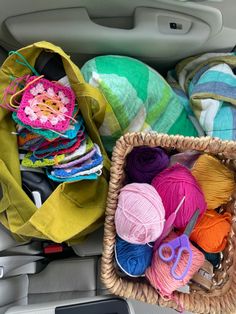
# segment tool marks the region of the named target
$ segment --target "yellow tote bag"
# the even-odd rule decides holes
[[[42,207],[38,209],[25,193],[21,186],[21,179],[17,140],[17,136],[11,133],[16,132],[14,123],[8,110],[0,108],[0,184],[2,191],[2,198],[0,195],[0,222],[13,233],[18,240],[24,241],[35,237],[43,239],[49,239],[58,243],[66,241],[71,244],[78,242],[82,237],[98,228],[103,222],[103,218],[108,187],[108,179],[110,163],[103,146],[98,131],[98,127],[103,121],[106,105],[106,101],[102,94],[96,89],[85,83],[82,75],[78,67],[71,61],[69,56],[60,48],[50,43],[42,41],[20,49],[19,52],[24,56],[31,66],[34,66],[36,59],[43,50],[59,54],[62,59],[65,70],[71,85],[76,95],[79,106],[85,122],[86,129],[91,139],[100,146],[104,160],[104,167],[103,174],[97,181],[83,181],[72,183],[61,183],[43,204]],[[29,68],[25,67],[17,62],[18,56],[14,54],[7,58],[0,70],[0,98],[2,101],[4,89],[9,85],[11,76],[18,77],[28,74],[32,74]]]

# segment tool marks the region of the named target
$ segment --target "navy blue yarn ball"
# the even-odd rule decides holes
[[[116,240],[115,251],[115,255],[116,261],[120,269],[125,273],[130,276],[136,277],[144,275],[145,271],[151,264],[152,257],[153,251],[153,247],[149,244],[140,245],[136,244],[132,244],[124,240],[117,236]]]

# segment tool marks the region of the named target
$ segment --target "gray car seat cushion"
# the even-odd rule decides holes
[[[3,279],[0,280],[0,306],[4,306],[8,304],[16,301],[25,297],[27,297],[28,293],[28,288],[29,284],[28,277],[27,275],[22,275],[20,276],[19,276]]]
[[[89,256],[101,255],[102,254],[103,242],[103,234],[104,230],[103,227],[92,233],[87,237],[85,241],[76,245],[73,245],[72,248],[77,255],[82,257]]]
[[[90,258],[71,258],[73,259],[56,260],[49,263],[45,269],[41,272],[37,274],[33,275],[29,275],[29,294],[50,293],[60,292],[81,291],[91,291],[96,290],[96,259]]]

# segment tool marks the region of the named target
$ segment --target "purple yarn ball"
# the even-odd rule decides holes
[[[167,168],[169,163],[169,157],[162,148],[154,147],[140,146],[142,147],[135,147],[130,153],[127,157],[126,164],[126,169],[127,180],[129,184],[134,182],[139,183],[151,183],[152,179],[163,170]]]

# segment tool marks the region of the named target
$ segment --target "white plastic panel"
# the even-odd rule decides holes
[[[139,33],[139,45],[134,44],[134,40],[130,41],[125,37],[120,36],[121,40],[114,43],[114,32],[110,30],[109,36],[102,35],[103,29],[99,26],[98,38],[104,38],[106,42],[99,43],[99,47],[93,47],[88,43],[87,30],[83,24],[83,20],[80,21],[80,28],[75,31],[83,32],[84,36],[74,43],[74,47],[73,51],[67,47],[68,42],[71,35],[63,32],[60,35],[60,46],[72,56],[73,60],[81,66],[85,61],[97,54],[105,54],[110,53],[117,54],[122,53],[139,58],[159,68],[165,67],[170,68],[179,60],[193,54],[197,54],[210,51],[229,51],[235,46],[236,30],[236,21],[235,17],[236,5],[236,0],[224,0],[221,2],[203,1],[189,1],[185,2],[176,0],[108,0],[42,0],[38,1],[24,0],[20,0],[20,6],[18,0],[1,0],[0,21],[0,44],[8,50],[20,48],[29,39],[27,33],[21,34],[22,38],[22,42],[18,42],[12,35],[4,24],[6,20],[14,17],[15,22],[20,18],[15,28],[21,28],[21,23],[30,16],[32,25],[34,24],[33,13],[44,14],[45,10],[52,14],[52,19],[44,27],[45,33],[39,28],[35,34],[36,36],[32,33],[31,42],[35,42],[38,38],[39,33],[45,40],[45,36],[48,32],[57,34],[58,25],[62,26],[70,22],[70,17],[66,13],[68,9],[85,8],[88,13],[89,18],[96,27],[96,23],[103,26],[113,28],[118,28],[117,31],[121,30],[129,32],[133,32],[135,25],[135,9],[142,7],[149,8],[153,10],[162,10],[179,13],[186,17],[191,16],[200,20],[208,25],[210,29],[210,33],[208,39],[202,44],[200,43],[194,52],[188,50],[190,45],[188,41],[181,42],[181,56],[179,53],[179,44],[174,47],[174,43],[171,47],[173,55],[163,56],[162,52],[158,50],[160,45],[154,42],[149,54],[149,45],[145,51],[145,55],[142,54],[139,48],[144,40],[150,34]],[[52,12],[61,10],[61,16],[60,20],[55,20]],[[57,43],[57,38],[53,36],[53,42]],[[29,20],[28,28],[30,32],[31,25]],[[27,36],[24,40],[23,36]]]
[[[235,29],[236,27],[236,21],[235,17],[236,7],[236,1],[234,0],[228,0],[214,1],[209,0],[201,3],[202,5],[209,6],[209,5],[220,10],[222,12],[224,27]]]
[[[182,45],[185,45],[185,53],[188,54],[192,53],[206,42],[211,32],[210,26],[206,23],[198,19],[191,16],[169,11],[140,7],[135,10],[134,17],[134,26],[131,30],[106,27],[95,24],[90,18],[85,8],[77,8],[61,10],[55,10],[29,14],[7,19],[5,23],[9,31],[18,42],[24,45],[34,41],[47,40],[66,47],[69,52],[81,51],[80,53],[100,54],[105,52],[110,53],[114,52],[124,54],[129,54],[130,46],[135,47],[135,56],[144,56],[155,57],[156,55],[168,57],[181,56],[183,53]],[[177,29],[171,28],[172,24],[180,26],[181,30]]]

